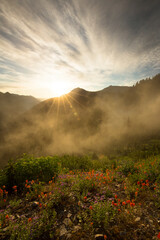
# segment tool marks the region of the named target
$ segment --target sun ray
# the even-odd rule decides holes
[[[62,101],[65,112],[66,114],[66,105],[64,100],[64,96],[66,96],[64,95],[62,96],[61,97]]]
[[[66,99],[69,104],[69,105],[72,110],[73,114],[77,119],[78,120],[80,120],[79,115],[77,112],[68,98],[68,95],[64,95]]]
[[[86,108],[85,105],[82,104],[76,100],[73,96],[69,95],[67,96],[70,98],[75,102],[81,106],[81,107]]]

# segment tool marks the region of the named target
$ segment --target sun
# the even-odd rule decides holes
[[[55,97],[59,97],[66,94],[70,91],[69,87],[67,83],[63,81],[61,81],[57,82],[59,81],[52,83],[51,85],[51,89],[50,89],[53,94]]]

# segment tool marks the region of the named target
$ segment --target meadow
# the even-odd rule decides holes
[[[71,155],[42,157],[38,158],[32,156],[24,155],[15,161],[10,161],[6,167],[0,171],[0,239],[9,239],[13,240],[32,239],[94,239],[127,240],[132,239],[143,240],[160,239],[160,155],[158,151],[150,151],[145,145],[145,149],[132,152],[122,155],[108,156],[95,154],[78,156]]]

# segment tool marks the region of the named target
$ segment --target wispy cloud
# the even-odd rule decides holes
[[[37,1],[27,0],[15,1],[5,0],[0,0],[0,7],[0,87],[4,90],[4,84],[7,90],[9,85],[14,91],[21,88],[22,93],[31,94],[43,97],[54,95],[54,83],[65,81],[68,85],[68,90],[78,86],[93,90],[102,88],[111,84],[122,85],[130,84],[139,79],[147,76],[157,74],[160,70],[160,30],[159,26],[160,18],[160,5],[159,0],[143,0],[139,1],[125,0],[118,1],[102,0],[41,0]],[[53,86],[53,91],[51,91],[51,86]]]

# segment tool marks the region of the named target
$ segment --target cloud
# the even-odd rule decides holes
[[[59,81],[67,81],[71,89],[76,86],[87,88],[91,90],[102,88],[111,84],[116,85],[130,84],[142,77],[148,76],[156,74],[160,71],[160,31],[159,27],[160,15],[160,5],[159,0],[144,0],[138,1],[124,0],[120,1],[100,0],[44,0],[35,1],[29,0],[14,1],[6,0],[1,0],[0,5],[0,43],[1,47],[0,54],[0,84],[5,81],[7,86],[10,81],[15,79],[17,88],[22,87],[28,93],[43,97],[43,87],[49,88],[50,84]],[[37,85],[42,86],[41,92],[34,93]]]

